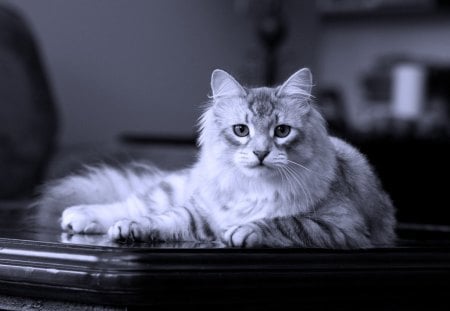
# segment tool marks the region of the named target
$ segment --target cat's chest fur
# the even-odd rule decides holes
[[[208,213],[212,220],[224,228],[249,222],[269,217],[284,216],[292,213],[291,208],[292,206],[292,199],[287,198],[285,193],[280,193],[279,189],[273,189],[267,188],[263,191],[254,189],[235,189],[227,191],[211,193],[203,193],[200,200],[203,204],[203,208],[207,209]],[[291,204],[287,204],[290,200]]]

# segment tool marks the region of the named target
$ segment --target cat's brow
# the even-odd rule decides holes
[[[270,91],[266,90],[254,90],[254,92],[247,97],[248,108],[252,113],[254,115],[258,117],[268,116],[272,114],[275,108]]]
[[[249,108],[255,116],[262,117],[271,115],[274,110],[274,104],[271,102],[258,102],[254,101],[256,102],[249,103]]]

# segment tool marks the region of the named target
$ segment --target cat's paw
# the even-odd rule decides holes
[[[63,211],[61,219],[61,228],[65,231],[76,233],[98,234],[105,233],[106,229],[101,223],[94,215],[92,211],[92,207],[88,205],[78,205],[67,208]]]
[[[122,219],[124,220],[117,221],[114,225],[110,227],[108,231],[108,235],[111,240],[122,240],[141,241],[145,239],[147,231],[145,227],[140,223],[127,219]]]
[[[250,224],[244,224],[246,225],[235,226],[231,227],[223,232],[221,238],[222,242],[228,246],[237,247],[253,247],[260,246],[262,241],[262,237],[259,229],[256,225]]]

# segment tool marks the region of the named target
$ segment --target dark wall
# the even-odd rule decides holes
[[[4,0],[18,9],[28,18],[40,43],[57,101],[61,117],[60,141],[65,144],[112,141],[123,131],[140,131],[155,135],[175,135],[192,136],[195,131],[195,124],[200,113],[199,106],[208,98],[210,73],[214,68],[222,68],[253,84],[261,71],[261,45],[254,31],[254,24],[251,18],[254,8],[245,8],[250,1],[195,0],[132,0],[85,0],[69,1],[47,0]],[[283,1],[286,6],[286,22],[290,28],[282,51],[279,75],[284,78],[300,66],[312,66],[314,61],[314,24],[313,9],[309,2]]]

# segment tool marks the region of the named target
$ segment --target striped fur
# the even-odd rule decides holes
[[[212,98],[200,121],[199,159],[191,168],[174,172],[164,172],[150,166],[134,163],[124,168],[90,167],[83,173],[66,177],[44,187],[40,199],[34,203],[39,208],[38,221],[45,226],[50,216],[61,215],[61,229],[75,233],[107,233],[111,239],[155,240],[162,241],[221,241],[229,246],[246,247],[264,246],[275,247],[301,247],[356,248],[390,245],[395,239],[394,229],[395,225],[394,209],[391,202],[364,156],[351,146],[339,139],[328,136],[324,120],[311,103],[311,74],[306,68],[292,75],[282,86],[274,88],[244,88],[228,74],[220,70],[212,72]],[[236,124],[248,127],[248,135],[238,135],[232,130]],[[288,126],[287,136],[277,136],[276,131],[278,125]]]

